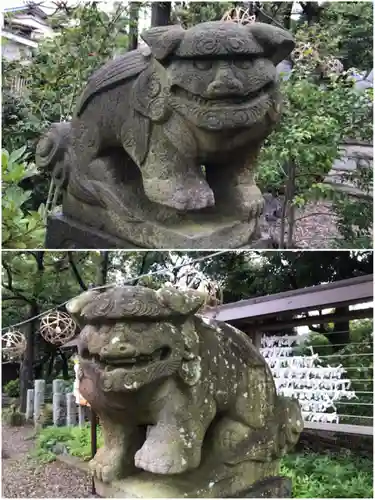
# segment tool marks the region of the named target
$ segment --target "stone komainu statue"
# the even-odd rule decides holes
[[[224,214],[248,224],[249,219],[259,218],[263,203],[261,193],[254,183],[255,163],[262,142],[271,131],[280,114],[280,97],[276,82],[276,65],[292,51],[295,43],[288,32],[260,22],[245,26],[233,22],[216,21],[203,23],[186,30],[176,25],[152,28],[141,35],[149,50],[136,50],[110,61],[92,75],[78,102],[71,123],[54,124],[40,141],[37,150],[37,163],[40,167],[54,171],[55,178],[65,189],[63,213],[101,230],[104,226],[114,236],[129,239],[143,246],[169,247],[180,244],[176,231],[170,245],[160,228],[145,242],[139,223],[145,220],[160,224],[178,222],[190,227],[198,210],[201,220],[223,221]],[[248,240],[249,234],[234,237],[233,244],[228,236],[224,246],[238,245]],[[193,238],[186,228],[187,245]]]
[[[140,469],[156,475],[186,477],[192,496],[230,496],[245,486],[277,473],[278,461],[297,441],[303,426],[299,404],[294,400],[278,396],[267,363],[244,333],[229,325],[211,320],[194,313],[203,305],[204,298],[198,291],[184,292],[171,288],[163,288],[157,291],[142,287],[129,286],[110,289],[104,292],[89,291],[71,300],[66,307],[84,325],[79,338],[80,374],[80,391],[99,416],[105,443],[91,462],[94,475],[105,483],[130,476]],[[216,482],[221,489],[211,489]],[[233,473],[238,479],[233,483]]]

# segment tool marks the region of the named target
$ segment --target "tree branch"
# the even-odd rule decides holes
[[[5,296],[7,297],[2,296],[2,302],[6,301],[10,300],[8,301],[14,300],[25,301],[29,303],[30,302],[23,297],[17,296],[19,297],[15,297]],[[4,285],[3,286],[6,288]]]
[[[32,304],[33,302],[31,299],[26,297],[23,293],[23,292],[13,287],[12,273],[11,269],[7,262],[6,263],[3,259],[2,263],[3,267],[5,270],[7,275],[8,281],[6,285],[3,281],[2,286],[5,288],[16,295],[15,299],[16,298],[26,301],[27,303]]]
[[[74,275],[78,283],[83,291],[87,291],[89,289],[88,288],[84,282],[75,264],[73,257],[73,252],[69,251],[70,252],[67,252],[70,265]]]
[[[259,5],[255,4],[254,7],[257,13],[261,15],[258,17],[260,17],[262,21],[267,20],[271,22],[271,23],[284,30],[285,29],[284,26],[283,26],[274,19],[264,12],[264,11]]]

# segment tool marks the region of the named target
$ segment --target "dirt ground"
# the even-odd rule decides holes
[[[47,464],[40,464],[36,459],[29,456],[34,446],[33,427],[10,427],[3,424],[2,429],[2,497],[9,498],[93,498],[94,496],[91,492],[91,477],[83,472],[58,461]]]

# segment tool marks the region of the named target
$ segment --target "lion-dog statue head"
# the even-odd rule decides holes
[[[198,381],[200,374],[199,339],[194,329],[193,316],[203,304],[205,299],[204,295],[193,290],[181,292],[173,287],[166,287],[156,291],[143,287],[125,286],[102,291],[88,291],[73,299],[67,305],[67,309],[84,326],[79,337],[78,349],[82,373],[90,374],[94,380],[99,381],[99,389],[105,392],[129,393],[140,390],[144,386],[178,372],[185,383],[192,385]]]
[[[158,117],[162,119],[167,112],[168,105],[193,125],[208,131],[215,131],[254,126],[272,109],[278,111],[279,98],[276,82],[276,65],[290,53],[294,46],[294,40],[288,32],[270,25],[261,23],[242,25],[234,22],[214,21],[199,24],[186,30],[176,25],[152,28],[141,35],[148,45],[153,62],[149,70],[138,80],[135,88],[136,108],[141,113],[154,119]]]

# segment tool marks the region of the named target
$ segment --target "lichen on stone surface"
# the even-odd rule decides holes
[[[239,330],[220,323],[221,334],[217,330],[217,322],[212,323],[193,313],[178,319],[170,314],[163,319],[155,316],[156,308],[149,317],[131,319],[127,316],[114,322],[111,318],[114,310],[111,306],[108,318],[102,307],[102,316],[83,328],[79,342],[83,374],[82,387],[94,387],[82,394],[101,417],[106,448],[111,449],[120,445],[119,458],[114,459],[113,466],[118,468],[120,463],[130,464],[115,474],[125,477],[134,473],[134,464],[153,474],[182,476],[196,468],[207,467],[206,482],[196,489],[216,491],[216,471],[240,464],[267,464],[275,460],[293,446],[301,431],[302,419],[298,403],[277,397],[275,387],[266,362]],[[109,466],[99,454],[95,459],[95,473]],[[145,424],[148,430],[145,437],[140,437],[138,432]],[[261,478],[264,470],[260,465],[253,479]],[[108,468],[105,477],[112,477]],[[205,455],[202,463],[201,452]]]

